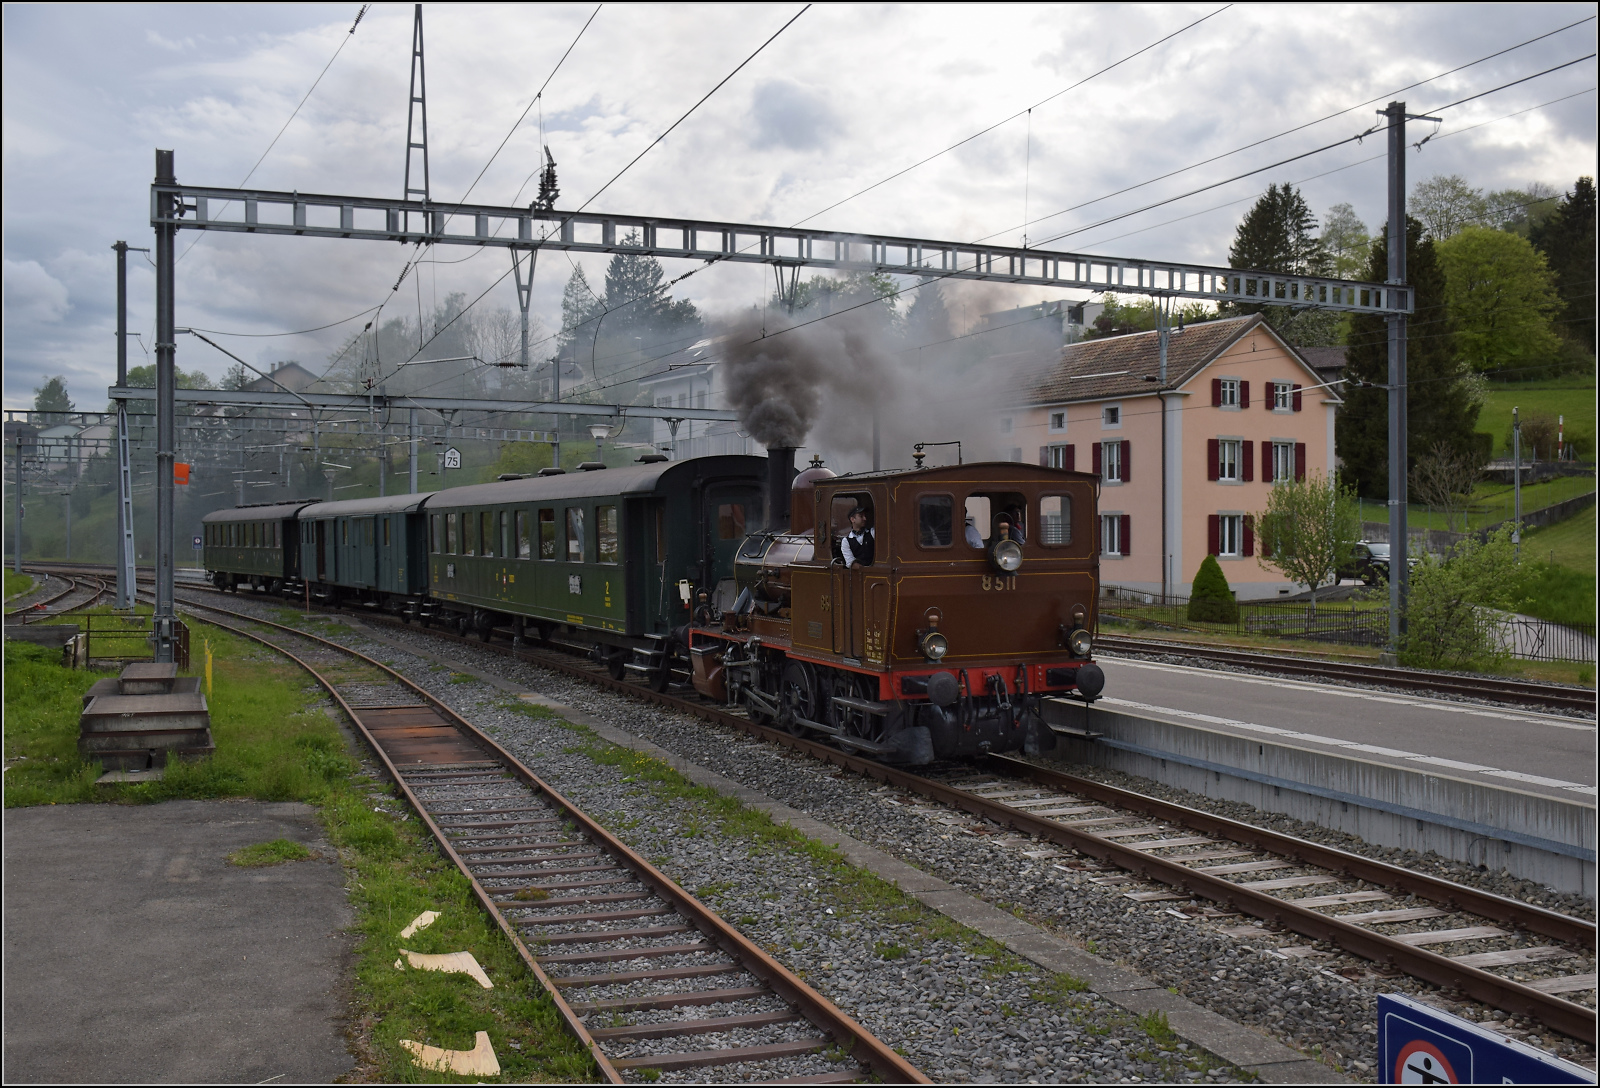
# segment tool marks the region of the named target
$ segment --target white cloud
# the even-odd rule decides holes
[[[17,261],[7,258],[3,261],[5,314],[8,325],[27,324],[52,324],[60,322],[65,316],[70,305],[67,287],[50,274],[35,260]]]

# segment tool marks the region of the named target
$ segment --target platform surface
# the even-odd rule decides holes
[[[81,805],[10,809],[4,812],[4,1067],[8,1082],[224,1082],[325,1083],[354,1067],[343,1036],[351,919],[341,867],[333,861],[311,807],[296,803],[178,801],[148,806]],[[250,870],[231,866],[225,856],[240,847],[278,838],[300,841],[323,854],[319,859]]]

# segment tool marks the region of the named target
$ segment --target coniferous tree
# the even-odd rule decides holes
[[[1230,267],[1295,275],[1327,275],[1331,264],[1317,233],[1318,222],[1300,193],[1289,182],[1280,186],[1273,183],[1246,215],[1237,228],[1235,241],[1229,251]],[[1289,307],[1242,303],[1224,307],[1225,317],[1262,312],[1267,322],[1283,337],[1296,345],[1321,346],[1336,343],[1341,323],[1338,314],[1312,310],[1296,310]]]
[[[34,410],[46,414],[40,422],[48,424],[63,423],[65,414],[74,411],[74,405],[69,396],[64,377],[60,376],[53,376],[41,387],[35,389],[35,399]]]
[[[1408,322],[1407,364],[1408,412],[1407,472],[1441,443],[1452,451],[1484,463],[1488,452],[1474,432],[1480,406],[1458,360],[1446,306],[1444,277],[1432,243],[1417,219],[1408,219],[1407,278],[1414,292],[1414,311]],[[1388,331],[1386,318],[1364,314],[1353,317],[1346,359],[1344,402],[1336,421],[1336,446],[1343,478],[1364,498],[1383,500],[1388,498],[1387,391],[1383,388],[1360,388],[1357,383],[1364,380],[1384,387],[1388,381]],[[1374,243],[1364,278],[1379,283],[1387,278],[1387,228]]]
[[[1549,267],[1554,274],[1558,292],[1565,304],[1565,319],[1561,327],[1567,337],[1593,355],[1596,350],[1595,300],[1596,290],[1596,203],[1594,178],[1581,177],[1551,215],[1531,230],[1530,240],[1546,257]]]

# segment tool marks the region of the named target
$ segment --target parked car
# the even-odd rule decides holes
[[[1369,587],[1388,582],[1390,567],[1390,545],[1386,542],[1359,541],[1353,548],[1349,557],[1338,569],[1338,579],[1357,578]],[[1407,555],[1408,568],[1414,568],[1419,561],[1416,557]]]

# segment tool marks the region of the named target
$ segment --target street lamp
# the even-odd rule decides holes
[[[596,460],[601,459],[601,443],[610,433],[610,427],[608,424],[599,423],[588,426],[589,432],[595,441],[596,449]]]

